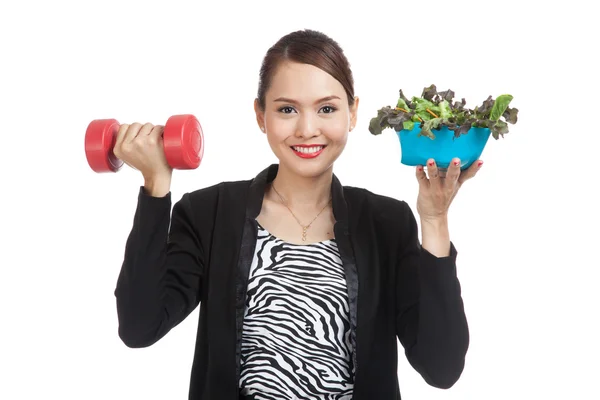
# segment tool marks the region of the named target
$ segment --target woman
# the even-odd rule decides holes
[[[219,400],[250,399],[401,399],[397,377],[397,338],[402,344],[409,362],[431,386],[450,388],[462,374],[469,337],[455,262],[457,253],[448,236],[447,209],[462,183],[475,175],[480,164],[461,172],[457,163],[441,178],[432,159],[426,173],[420,165],[415,169],[419,185],[417,210],[421,219],[423,244],[419,243],[417,222],[407,203],[371,193],[365,189],[344,187],[333,173],[333,164],[345,147],[348,134],[355,127],[359,100],[354,94],[352,72],[339,44],[320,32],[304,30],[286,35],[268,51],[261,68],[258,95],[254,105],[257,121],[280,162],[265,169],[253,179],[224,183],[184,194],[171,210],[170,185],[172,172],[165,159],[160,141],[163,126],[134,124],[121,126],[115,148],[115,155],[144,174],[136,212],[116,290],[120,337],[128,347],[147,347],[158,341],[200,305],[200,318],[190,385],[190,399]]]

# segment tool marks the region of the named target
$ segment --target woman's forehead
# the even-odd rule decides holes
[[[341,99],[345,92],[342,85],[328,73],[313,65],[287,62],[279,66],[274,75],[270,86],[269,95],[272,99],[282,97],[305,103],[311,103],[320,99],[331,96],[336,96]]]

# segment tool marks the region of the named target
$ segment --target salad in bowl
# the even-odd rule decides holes
[[[395,107],[385,106],[378,110],[377,115],[370,120],[369,130],[372,135],[380,135],[385,129],[392,128],[399,137],[401,149],[401,163],[409,166],[426,165],[428,158],[434,158],[439,169],[446,170],[453,158],[458,157],[461,161],[461,169],[466,169],[481,156],[490,136],[497,140],[509,132],[508,124],[517,124],[518,109],[509,107],[514,96],[505,93],[494,98],[490,95],[484,102],[472,109],[467,106],[464,98],[460,101],[454,100],[455,94],[451,89],[439,92],[434,84],[424,88],[420,97],[414,96],[410,99],[405,96],[402,90],[399,91],[399,97]]]

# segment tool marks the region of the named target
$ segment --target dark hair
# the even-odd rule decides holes
[[[348,60],[338,43],[326,35],[318,31],[306,29],[290,33],[283,37],[267,51],[261,67],[258,94],[258,102],[261,109],[265,110],[265,95],[270,87],[274,73],[280,64],[287,61],[310,64],[328,73],[341,83],[346,92],[349,106],[354,105],[354,84],[353,77]]]

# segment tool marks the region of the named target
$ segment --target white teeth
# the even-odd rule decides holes
[[[305,147],[295,147],[294,145],[293,149],[298,152],[302,153],[307,154],[315,153],[321,151],[323,148],[323,146]]]

